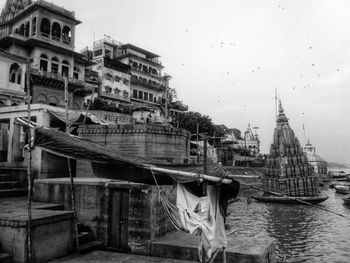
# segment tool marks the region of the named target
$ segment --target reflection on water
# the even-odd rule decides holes
[[[232,204],[229,208],[230,214],[228,218],[228,222],[232,228],[231,235],[242,234],[249,236],[269,236],[275,238],[277,242],[277,255],[280,261],[293,262],[350,262],[350,206],[343,205],[342,195],[335,194],[333,189],[329,189],[326,187],[321,191],[330,197],[320,205],[333,211],[344,214],[348,218],[344,218],[313,207],[302,205],[295,205],[273,204],[254,202],[247,202],[247,197],[253,193],[249,190],[243,190],[240,195],[241,201]]]

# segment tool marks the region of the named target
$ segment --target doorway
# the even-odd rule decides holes
[[[110,198],[109,213],[110,217],[109,224],[109,240],[108,245],[113,248],[123,250],[128,250],[128,234],[129,212],[129,189],[123,188],[110,188]]]

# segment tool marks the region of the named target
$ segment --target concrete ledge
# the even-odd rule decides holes
[[[273,239],[263,238],[253,238],[241,236],[228,236],[228,246],[226,249],[227,262],[244,263],[276,263],[275,247],[275,243]],[[199,237],[181,232],[176,232],[165,236],[157,240],[152,243],[152,256],[181,259],[182,260],[187,260],[198,261],[198,251]],[[219,253],[214,262],[222,262],[222,253]]]

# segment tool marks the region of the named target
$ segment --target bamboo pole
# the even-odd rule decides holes
[[[27,58],[26,65],[26,74],[27,96],[27,101],[28,121],[27,128],[28,148],[28,152],[27,175],[28,192],[27,197],[27,210],[28,214],[27,231],[27,250],[28,262],[31,263],[32,261],[32,238],[31,231],[32,211],[31,198],[32,191],[31,168],[32,155],[31,150],[31,124],[30,126],[31,118],[31,98],[29,72],[29,58]]]
[[[70,158],[67,158],[68,170],[70,179],[71,195],[71,204],[73,213],[74,229],[74,235],[76,247],[76,250],[79,250],[79,238],[77,224],[77,220],[75,204],[75,198],[74,183],[71,168],[70,162]],[[66,120],[66,132],[69,136],[70,132],[69,116],[68,97],[69,96],[68,89],[68,78],[67,75],[64,79],[65,96],[65,100]]]
[[[214,182],[219,183],[228,184],[232,183],[232,180],[231,179],[223,178],[221,180],[221,178],[208,175],[197,173],[188,172],[172,170],[163,168],[155,167],[151,166],[149,169],[156,172],[165,173],[171,175],[188,177],[192,179],[194,178],[198,178]]]

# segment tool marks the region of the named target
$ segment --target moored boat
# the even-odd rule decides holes
[[[344,204],[349,205],[350,205],[350,194],[347,195],[343,197]]]
[[[291,197],[285,196],[262,195],[260,196],[252,196],[252,198],[258,201],[263,202],[277,203],[292,204],[299,204],[305,202],[312,203],[317,204],[315,203],[320,203],[328,199],[328,196],[295,196]]]
[[[343,194],[347,195],[350,194],[350,187],[345,185],[335,185],[334,188],[336,192],[336,193]]]

